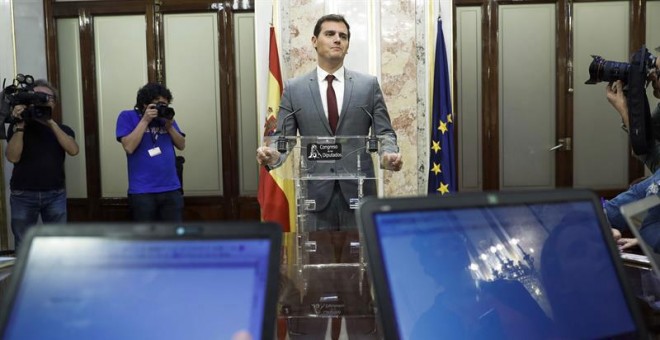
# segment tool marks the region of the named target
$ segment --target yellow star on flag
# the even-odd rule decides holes
[[[438,175],[438,173],[442,172],[441,169],[441,165],[434,162],[433,161],[433,166],[431,170],[436,175]]]
[[[447,122],[449,123],[453,123],[452,116],[453,116],[451,113],[447,115]]]
[[[444,134],[445,133],[448,131],[447,124],[444,122],[440,121],[440,123],[438,129],[439,130]]]
[[[440,186],[436,191],[440,192],[443,195],[447,193],[449,193],[448,184],[441,182]]]
[[[439,141],[432,141],[432,145],[431,149],[437,154],[441,149],[441,147]]]

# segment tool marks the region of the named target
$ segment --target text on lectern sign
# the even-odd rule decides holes
[[[342,158],[342,148],[341,144],[335,143],[323,144],[315,143],[311,143],[307,145],[307,159],[311,161],[333,161],[338,160]]]

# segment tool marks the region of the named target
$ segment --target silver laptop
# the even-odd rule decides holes
[[[651,225],[660,215],[660,197],[656,195],[652,195],[642,199],[622,206],[620,209],[632,233],[639,242],[639,246],[646,257],[645,262],[643,258],[640,262],[644,262],[651,267],[657,277],[660,278],[659,254],[654,251],[652,246],[645,242],[642,236],[642,229]],[[626,253],[622,256],[626,259]]]
[[[423,197],[372,199],[363,201],[358,212],[360,227],[367,251],[368,269],[372,279],[378,310],[377,315],[387,339],[564,339],[627,338],[644,339],[646,331],[638,309],[637,297],[633,295],[599,199],[593,192],[582,190],[553,190],[537,192],[462,193],[444,197]]]
[[[282,234],[279,226],[272,223],[246,222],[208,223],[101,224],[97,223],[37,226],[31,229],[19,253],[0,312],[0,339],[267,339],[273,339],[279,278],[279,258]]]

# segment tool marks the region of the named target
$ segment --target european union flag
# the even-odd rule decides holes
[[[439,193],[443,195],[447,193],[451,193],[456,192],[457,183],[454,150],[454,128],[451,101],[450,80],[448,70],[447,56],[442,27],[442,21],[438,20],[438,27],[437,32],[434,71],[432,124],[430,159],[429,166],[428,191],[429,194]]]

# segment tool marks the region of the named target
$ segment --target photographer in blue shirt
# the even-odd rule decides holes
[[[174,118],[174,110],[168,106],[172,100],[172,95],[169,89],[159,83],[148,83],[139,89],[134,109],[122,111],[117,119],[116,138],[122,145],[127,155],[128,175],[129,180],[128,195],[129,204],[135,221],[167,221],[178,222],[182,221],[183,205],[183,197],[181,187],[181,182],[177,173],[175,147],[179,150],[185,149],[185,134],[181,132]]]

